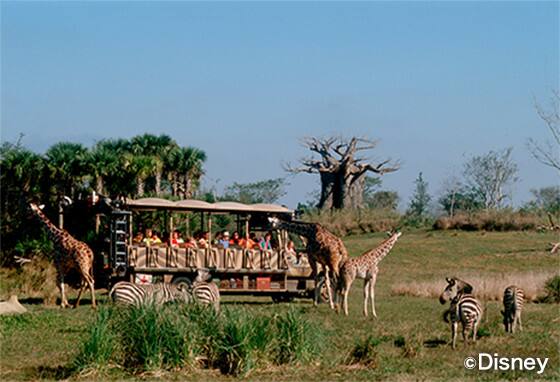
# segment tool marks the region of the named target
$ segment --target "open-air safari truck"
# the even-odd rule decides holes
[[[222,202],[212,203],[196,200],[171,201],[157,198],[145,198],[135,200],[128,200],[122,209],[111,212],[109,265],[111,283],[121,280],[127,280],[135,282],[151,282],[162,281],[175,284],[192,283],[196,276],[198,269],[208,269],[223,295],[240,295],[271,296],[274,301],[289,301],[296,297],[305,297],[312,298],[315,283],[311,275],[311,270],[305,254],[297,261],[293,261],[285,249],[289,234],[283,230],[273,232],[277,246],[271,250],[249,249],[233,246],[226,248],[218,247],[209,240],[209,248],[191,248],[183,246],[149,245],[132,242],[133,235],[134,219],[141,219],[141,214],[152,213],[156,211],[163,212],[167,232],[178,230],[190,237],[197,231],[207,231],[210,238],[214,238],[213,221],[227,215],[231,225],[236,227],[241,236],[247,237],[251,231],[263,235],[271,229],[267,218],[273,216],[290,220],[294,212],[282,206],[270,204],[257,204],[249,205],[233,202]],[[191,227],[194,220],[198,223],[196,227]]]

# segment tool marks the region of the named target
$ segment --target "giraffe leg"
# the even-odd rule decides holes
[[[334,306],[333,302],[331,286],[329,274],[329,269],[325,267],[325,280],[327,291],[329,302],[330,308],[334,310]]]
[[[79,305],[80,300],[83,292],[85,289],[87,285],[87,283],[86,282],[82,280],[78,294],[77,299],[75,303],[74,308],[77,308]]]
[[[374,296],[374,292],[376,280],[376,275],[374,275],[370,281],[370,295],[371,301],[372,313],[375,318],[377,318],[376,312],[375,309]]]
[[[343,278],[345,277],[341,275],[342,279],[341,280],[343,287],[343,308],[346,316],[348,316],[348,296],[353,280],[348,278]]]
[[[66,300],[65,287],[64,281],[62,278],[59,282],[59,287],[61,294],[61,308],[65,308],[69,305],[67,299]]]
[[[368,315],[368,311],[367,306],[369,298],[370,286],[369,287],[370,281],[371,280],[367,279],[364,282],[364,305],[363,312],[365,317],[369,316]]]
[[[90,278],[89,282],[88,282],[91,294],[91,304],[93,309],[96,309],[95,290],[94,285],[94,281],[93,277],[90,277]]]

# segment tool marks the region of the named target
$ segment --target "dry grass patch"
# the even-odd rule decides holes
[[[510,285],[516,285],[524,290],[526,300],[532,301],[536,300],[545,293],[545,283],[557,273],[554,270],[549,272],[523,272],[479,275],[481,274],[462,274],[457,276],[473,285],[474,289],[474,293],[478,298],[489,301],[492,300],[501,301],[503,297],[503,293],[505,288]],[[408,296],[437,298],[445,288],[447,284],[444,279],[435,279],[424,281],[417,281],[395,284],[390,291],[394,295],[403,295]]]

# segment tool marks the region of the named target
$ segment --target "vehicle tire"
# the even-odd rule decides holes
[[[189,277],[183,276],[177,276],[179,277],[174,277],[172,281],[172,284],[178,287],[180,286],[182,287],[186,287],[187,289],[191,289],[192,287],[193,282],[192,281]]]
[[[294,299],[294,297],[289,295],[284,294],[280,294],[278,295],[273,295],[272,298],[273,302],[277,303],[281,303],[292,302]]]

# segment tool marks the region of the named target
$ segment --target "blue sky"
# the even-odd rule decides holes
[[[467,157],[513,145],[520,179],[513,189],[514,204],[530,199],[529,189],[559,183],[556,173],[532,159],[525,145],[528,138],[547,140],[547,132],[534,110],[533,99],[546,103],[552,89],[559,89],[559,2],[457,2],[265,3],[121,2],[41,3],[4,1],[1,5],[1,116],[2,140],[14,140],[20,132],[25,134],[24,145],[41,153],[54,143],[63,140],[82,142],[88,146],[106,137],[128,137],[145,132],[170,134],[181,144],[200,147],[208,153],[206,185],[221,187],[236,182],[249,182],[287,175],[280,165],[308,154],[297,142],[302,136],[358,135],[381,139],[373,158],[391,157],[404,163],[400,171],[384,176],[384,188],[397,190],[406,204],[413,189],[413,181],[421,170],[434,195],[440,190],[443,179],[459,172]],[[284,202],[293,207],[318,185],[318,179],[310,174],[293,177]]]

